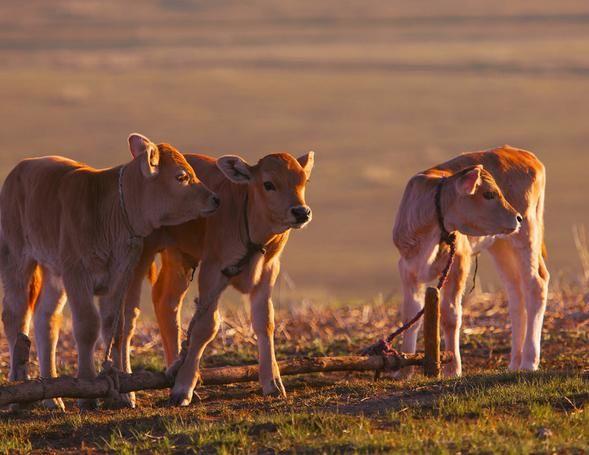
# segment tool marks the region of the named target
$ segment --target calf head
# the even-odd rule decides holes
[[[508,235],[516,232],[520,227],[523,220],[521,216],[508,202],[491,174],[480,165],[476,165],[467,168],[452,175],[445,184],[451,189],[443,197],[445,202],[444,221],[447,229],[451,231],[456,230],[464,234],[474,236],[499,235],[499,234]]]
[[[241,158],[236,156],[222,156],[217,161],[217,165],[226,177],[234,183],[246,184],[250,186],[250,194],[254,195],[257,206],[264,211],[269,222],[273,233],[278,234],[283,232],[290,228],[302,228],[311,220],[312,216],[311,210],[305,202],[305,189],[314,164],[314,153],[310,152],[296,159],[288,153],[271,154],[264,157],[256,165],[251,166]]]
[[[202,184],[195,175],[194,171],[182,154],[169,144],[155,144],[142,135],[134,133],[129,136],[129,147],[134,159],[131,164],[139,167],[140,171],[137,175],[140,181],[135,181],[133,188],[126,191],[137,193],[132,197],[136,207],[129,208],[129,212],[135,214],[143,219],[143,224],[154,230],[162,226],[180,224],[202,216],[206,216],[213,213],[220,205],[219,198]]]

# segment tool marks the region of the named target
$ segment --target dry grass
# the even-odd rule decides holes
[[[135,410],[78,412],[72,399],[67,402],[68,410],[65,414],[56,414],[39,409],[17,413],[0,412],[0,430],[4,435],[0,451],[36,451],[40,452],[92,450],[126,453],[150,451],[165,453],[189,450],[219,453],[282,451],[333,453],[365,451],[400,452],[409,451],[447,453],[458,451],[526,452],[555,450],[560,452],[589,450],[586,404],[589,398],[589,382],[579,374],[589,368],[589,313],[586,302],[589,291],[584,285],[558,285],[551,291],[543,337],[542,373],[525,375],[505,374],[509,351],[509,324],[504,297],[500,294],[475,294],[466,303],[462,343],[464,356],[465,376],[462,380],[434,381],[417,378],[407,381],[384,379],[375,383],[369,374],[333,374],[286,378],[285,383],[290,397],[285,400],[263,399],[256,384],[199,388],[199,399],[189,409],[177,410],[166,407],[166,392],[144,392],[139,394],[139,408]],[[284,300],[278,310],[277,349],[279,359],[299,355],[335,355],[355,352],[389,330],[391,321],[399,321],[396,302],[377,301],[352,304]],[[205,366],[213,366],[256,362],[255,338],[244,308],[224,310],[222,331],[206,352]],[[149,319],[142,319],[133,354],[135,368],[162,369],[164,364],[157,330]],[[68,328],[59,343],[60,373],[74,373],[75,353],[70,332]],[[8,357],[3,339],[0,348],[0,370],[6,374]]]

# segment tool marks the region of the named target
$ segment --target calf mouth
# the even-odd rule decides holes
[[[218,207],[214,207],[216,208],[212,208],[202,209],[200,212],[201,216],[206,217],[211,215],[215,213],[218,209]]]
[[[306,226],[310,221],[310,219],[308,219],[304,221],[297,221],[299,220],[290,223],[289,226],[290,228],[295,229],[300,229]]]

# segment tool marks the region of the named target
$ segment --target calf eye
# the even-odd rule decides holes
[[[264,187],[266,191],[275,191],[276,189],[275,185],[271,182],[270,181],[266,181],[265,183],[264,181]]]
[[[483,197],[488,200],[490,200],[495,199],[497,195],[496,192],[492,191],[488,191],[484,193],[483,192]]]
[[[189,182],[190,177],[186,171],[183,171],[176,176],[176,180],[182,184],[185,184]]]

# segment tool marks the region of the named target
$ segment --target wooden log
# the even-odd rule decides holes
[[[49,398],[105,398],[111,392],[109,378],[99,376],[92,380],[64,376],[56,378],[42,379],[11,383],[0,388],[0,407],[12,403],[22,403],[38,401]],[[369,356],[314,357],[300,357],[278,362],[281,374],[285,376],[320,372],[397,370],[408,366],[423,365],[424,353],[417,354],[402,354],[398,357]],[[215,385],[255,381],[258,377],[258,365],[248,365],[202,369],[201,374],[203,385]],[[174,381],[162,372],[138,371],[133,374],[119,374],[119,392],[124,393],[134,391],[172,388]],[[449,362],[452,357],[451,353],[443,353],[442,362]]]
[[[426,292],[424,316],[424,360],[423,365],[424,375],[430,377],[439,378],[441,370],[440,359],[440,294],[438,289],[433,287],[428,287]]]

